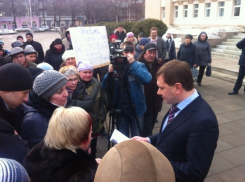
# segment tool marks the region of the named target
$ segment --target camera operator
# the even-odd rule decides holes
[[[125,135],[129,137],[129,129],[131,129],[131,137],[138,135],[140,132],[137,123],[136,117],[137,117],[140,127],[141,132],[143,132],[144,120],[144,114],[146,111],[146,105],[144,93],[143,89],[143,85],[147,84],[147,83],[151,82],[152,76],[148,71],[144,63],[140,63],[134,59],[135,52],[135,48],[132,42],[125,42],[122,46],[124,50],[123,55],[127,57],[127,66],[123,72],[124,76],[124,82],[122,82],[122,90],[119,90],[119,84],[115,82],[117,81],[115,78],[114,86],[113,90],[113,73],[117,73],[114,71],[113,64],[109,65],[109,69],[107,74],[106,74],[102,83],[102,86],[106,91],[108,95],[113,95],[112,99],[114,104],[114,109],[121,109],[121,114],[117,113],[115,117],[117,122],[116,123],[117,129]]]

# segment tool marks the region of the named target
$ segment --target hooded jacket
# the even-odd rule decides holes
[[[207,41],[208,37],[206,33],[205,32],[201,32],[199,36],[198,35],[198,40],[193,43],[196,45],[198,56],[198,65],[201,66],[206,66],[210,63],[212,62],[211,53],[211,49],[209,43]],[[201,39],[201,36],[202,34],[206,34],[206,38],[203,42]]]
[[[38,58],[40,62],[43,62],[44,58],[44,52],[42,46],[39,42],[33,41],[31,42],[24,42],[24,47],[25,49],[26,45],[32,45],[34,49],[34,50],[38,52]]]
[[[50,49],[46,51],[46,53],[45,57],[44,62],[46,62],[51,65],[54,69],[54,70],[59,71],[60,67],[60,66],[63,62],[62,56],[65,51],[65,47],[62,43],[62,48],[61,52],[59,52],[52,46],[54,46],[54,42],[52,42],[50,46]]]
[[[242,52],[240,56],[239,63],[237,63],[241,66],[245,67],[245,38],[243,39],[236,44],[237,48],[242,50]]]
[[[65,50],[68,50],[70,47],[71,43],[71,39],[68,39],[67,34],[71,33],[69,31],[69,29],[67,29],[65,33],[65,37],[62,41],[63,45],[65,46]]]
[[[0,96],[0,158],[6,158],[13,159],[19,162],[20,163],[22,163],[23,158],[25,157],[29,150],[29,149],[28,145],[26,141],[22,140],[20,136],[15,134],[15,130],[13,126],[13,122],[14,123],[16,118],[16,114],[13,112],[8,110],[2,98]]]
[[[75,153],[70,150],[66,149],[57,150],[55,149],[50,149],[45,146],[43,141],[32,149],[28,154],[23,161],[23,165],[27,171],[30,177],[32,182],[89,182],[93,182],[96,170],[98,165],[93,157],[89,155],[84,151],[78,148]]]
[[[120,39],[122,44],[126,36],[126,31],[127,30],[123,29],[123,32],[120,34],[117,29],[114,31],[114,33],[118,38],[119,41]]]
[[[163,39],[165,43],[166,49],[168,52],[169,50],[169,56],[168,60],[171,60],[176,59],[176,53],[175,42],[174,42],[172,34],[171,33],[171,37],[169,38],[168,38],[165,36],[163,36]]]
[[[189,63],[191,69],[195,63],[196,64],[198,65],[198,56],[196,47],[191,41],[190,43],[186,45],[186,43],[181,44],[181,45],[177,54],[177,60],[184,61],[188,63]]]

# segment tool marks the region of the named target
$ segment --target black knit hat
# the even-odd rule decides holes
[[[185,38],[189,38],[191,41],[193,38],[194,37],[190,34],[185,35]]]
[[[0,90],[3,91],[23,91],[31,89],[33,84],[32,76],[31,76],[30,72],[21,65],[14,63],[11,63],[4,65],[1,67],[0,68]]]
[[[33,34],[31,32],[28,32],[27,31],[26,36],[29,35],[33,38]]]
[[[18,37],[17,35],[17,40],[20,38],[24,39],[23,36],[19,35]]]
[[[58,38],[53,41],[53,45],[62,44],[62,40],[59,38]]]

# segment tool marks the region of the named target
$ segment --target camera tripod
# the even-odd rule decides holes
[[[129,86],[126,78],[125,75],[124,69],[119,69],[117,73],[114,73],[112,79],[113,79],[113,83],[112,88],[113,86],[112,99],[112,107],[110,110],[109,117],[110,115],[109,126],[109,130],[107,138],[108,140],[108,151],[110,148],[110,138],[115,128],[115,126],[117,122],[120,123],[121,121],[122,112],[121,107],[123,99],[123,87],[125,87],[126,93],[128,95],[130,102],[130,109],[132,109],[133,113],[133,115],[137,123],[138,129],[141,137],[142,135],[142,133],[137,116],[135,108],[135,106],[132,101],[131,95],[129,90]],[[113,142],[112,145],[113,147]],[[116,119],[117,117],[117,121]]]

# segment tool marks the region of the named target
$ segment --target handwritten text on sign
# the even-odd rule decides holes
[[[110,61],[109,50],[107,35],[106,28],[103,26],[97,26],[93,27],[81,27],[71,28],[69,29],[70,31],[73,48],[75,52],[76,58],[77,63],[81,61],[86,61],[91,63],[93,67],[100,67],[109,64]]]

